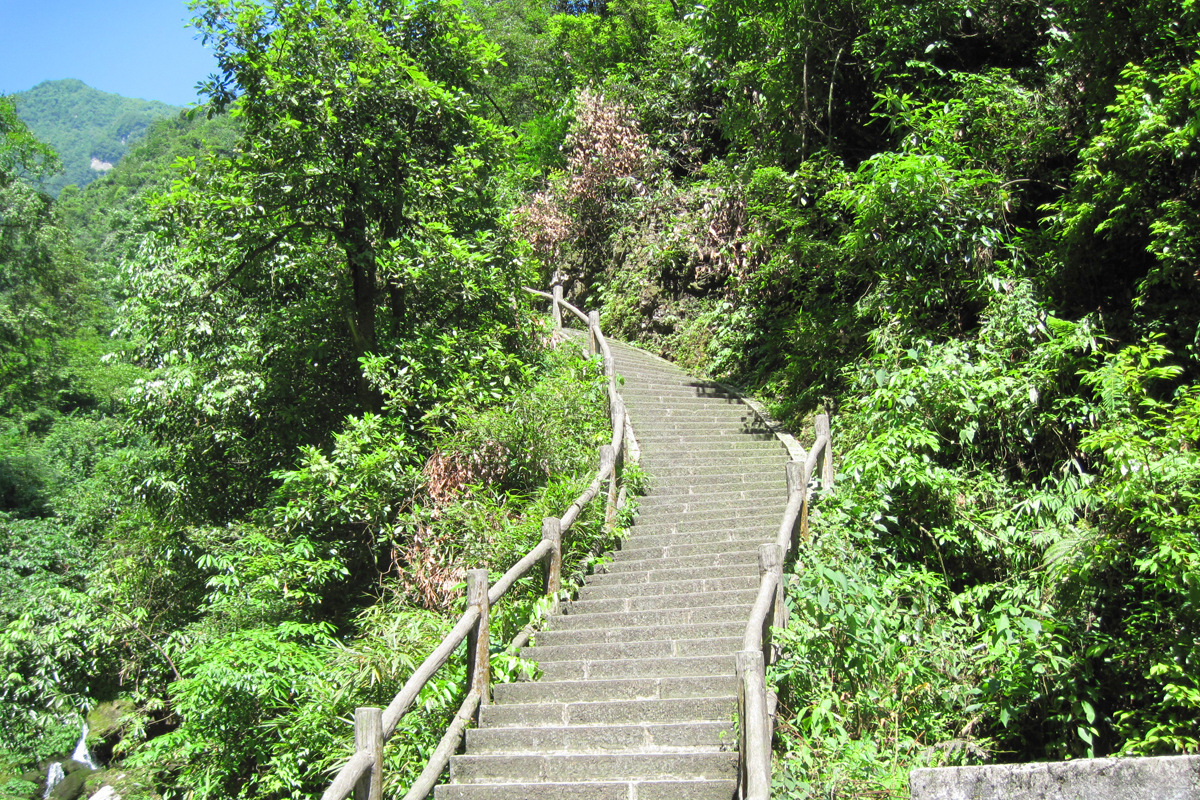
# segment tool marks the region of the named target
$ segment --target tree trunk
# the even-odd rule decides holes
[[[366,220],[360,209],[350,203],[343,212],[343,225],[338,238],[346,255],[347,265],[352,277],[353,295],[353,308],[349,317],[355,362],[366,354],[375,352],[377,343],[375,323],[376,287],[376,268],[374,248],[370,245],[367,235]],[[370,385],[359,367],[356,392],[361,412],[379,413],[382,405],[382,397]]]

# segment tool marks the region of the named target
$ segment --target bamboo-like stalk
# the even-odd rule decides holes
[[[527,573],[548,554],[552,546],[550,542],[543,540],[503,575],[489,590],[488,594],[489,604],[496,604],[513,584]]]
[[[478,608],[470,607],[464,613],[460,620],[442,642],[425,660],[411,676],[383,713],[383,734],[386,741],[393,734],[399,721],[410,708],[420,691],[436,671],[446,662],[457,647],[463,642],[480,617]]]

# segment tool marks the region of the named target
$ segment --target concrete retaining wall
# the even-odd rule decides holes
[[[1200,756],[1173,756],[1169,757],[1087,759],[1075,761],[914,770],[910,775],[911,800],[1200,800]]]

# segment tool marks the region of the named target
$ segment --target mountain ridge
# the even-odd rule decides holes
[[[45,80],[28,90],[11,95],[18,114],[38,138],[54,147],[62,163],[62,171],[45,179],[41,187],[55,198],[65,186],[73,184],[82,187],[104,174],[124,156],[133,142],[142,137],[154,120],[181,112],[184,108],[157,101],[129,98],[90,87],[80,79]]]

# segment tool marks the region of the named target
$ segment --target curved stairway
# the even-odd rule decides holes
[[[622,391],[651,489],[640,499],[638,519],[609,565],[588,578],[577,600],[568,603],[522,655],[539,663],[543,674],[539,681],[494,685],[494,705],[482,707],[479,728],[467,731],[466,754],[451,759],[449,783],[434,790],[438,800],[731,800],[736,789],[737,748],[732,721],[736,710],[735,660],[759,583],[758,545],[774,540],[786,502],[786,447],[759,422],[750,408],[711,383],[693,379],[668,362],[631,347],[610,342],[618,374],[626,379]]]

